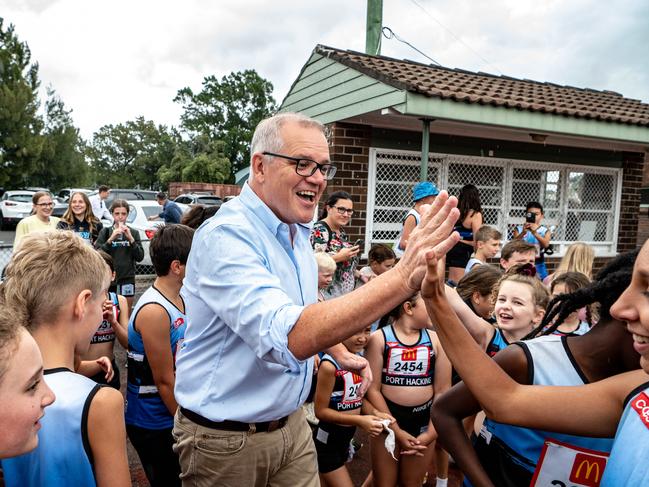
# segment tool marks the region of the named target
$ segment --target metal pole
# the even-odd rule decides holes
[[[427,181],[428,177],[429,148],[430,134],[430,119],[422,119],[422,150],[420,172],[420,181]]]

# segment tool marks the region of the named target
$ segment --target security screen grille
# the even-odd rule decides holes
[[[462,186],[470,183],[479,188],[485,223],[497,227],[503,234],[503,241],[510,239],[515,226],[523,223],[526,202],[538,201],[544,206],[545,216],[543,224],[553,230],[552,241],[559,256],[571,242],[581,241],[591,244],[599,255],[615,254],[616,248],[618,220],[622,173],[621,169],[581,166],[470,156],[429,153],[428,180],[457,196]],[[403,219],[411,206],[412,187],[419,181],[420,152],[372,148],[370,152],[366,233],[366,252],[370,247],[370,243],[392,244],[398,236]]]

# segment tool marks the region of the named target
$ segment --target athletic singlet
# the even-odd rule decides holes
[[[101,386],[90,379],[75,373],[66,368],[57,368],[44,371],[44,380],[56,395],[56,401],[47,408],[45,416],[41,420],[42,427],[38,434],[39,444],[35,450],[17,457],[1,460],[6,487],[59,487],[65,485],[90,487],[96,485],[91,458],[92,454],[88,438],[87,425],[87,416],[91,401]]]
[[[392,324],[381,329],[385,343],[383,354],[383,365],[381,383],[386,385],[403,386],[427,386],[433,384],[435,367],[435,353],[431,339],[426,330],[420,330],[419,340],[413,345],[406,345],[398,340]]]
[[[402,227],[393,247],[394,254],[398,259],[404,255],[405,250],[400,248],[400,244],[403,234],[403,225],[408,218],[411,214],[415,219],[417,226],[420,221],[420,215],[414,208],[409,210],[407,214],[402,223]]]
[[[128,376],[125,417],[126,423],[143,428],[157,430],[171,428],[173,424],[173,417],[163,402],[153,379],[153,374],[146,356],[141,335],[133,326],[140,310],[146,305],[154,303],[163,307],[168,314],[170,330],[170,348],[173,356],[174,368],[177,350],[179,350],[183,340],[186,326],[185,314],[152,286],[140,298],[129,321],[128,330]]]
[[[358,375],[349,371],[342,369],[335,360],[329,354],[325,354],[322,358],[322,362],[327,361],[333,364],[335,368],[335,381],[333,390],[330,397],[329,408],[338,411],[350,411],[360,409],[362,404],[362,396],[359,395],[359,390],[363,379]]]
[[[616,487],[620,486],[631,487],[646,486],[649,482],[649,464],[647,460],[649,455],[649,382],[643,384],[630,393],[625,402],[625,408],[617,429],[613,447],[604,474],[601,485],[603,487]]]
[[[110,322],[103,320],[98,329],[95,333],[91,340],[91,344],[94,344],[110,342],[114,342],[115,338],[115,332]],[[109,297],[112,302],[113,310],[113,314],[116,320],[119,318],[120,309],[117,294],[113,292],[109,292]]]
[[[566,336],[578,336],[582,335],[586,333],[590,330],[590,325],[586,322],[580,322],[579,326],[574,331],[570,332],[564,332],[557,329],[552,332],[553,335]]]
[[[485,350],[489,357],[493,357],[501,350],[507,347],[509,343],[499,328],[495,328],[494,333],[490,341]]]
[[[579,483],[574,475],[568,479],[576,471],[572,468],[575,461],[579,461],[588,451],[593,456],[605,459],[613,444],[613,438],[598,438],[577,436],[519,427],[505,424],[486,418],[479,436],[475,442],[475,448],[481,463],[488,471],[492,482],[496,485],[504,487],[527,485],[533,480],[532,485],[596,485],[598,484]],[[552,335],[516,343],[526,353],[528,364],[528,383],[534,385],[561,386],[574,386],[583,385],[589,381],[582,372],[567,345],[566,337]],[[467,481],[466,485],[472,485]]]
[[[465,274],[469,273],[473,268],[474,266],[479,265],[483,265],[486,263],[474,257],[471,258],[470,258],[465,268]]]

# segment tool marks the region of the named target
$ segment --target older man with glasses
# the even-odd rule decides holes
[[[36,232],[43,232],[55,230],[60,219],[56,217],[51,216],[53,211],[54,204],[52,196],[49,192],[43,191],[39,191],[34,194],[32,198],[33,208],[32,215],[19,221],[16,228],[14,243],[14,250],[16,249],[20,241],[25,235]]]
[[[371,376],[363,358],[342,353],[340,341],[363,329],[417,291],[426,270],[425,253],[436,246],[444,252],[456,243],[457,235],[448,237],[457,218],[456,201],[442,192],[433,206],[423,212],[421,224],[413,233],[405,255],[396,267],[343,297],[317,304],[317,270],[309,240],[310,223],[328,181],[335,174],[322,124],[299,114],[283,113],[259,123],[252,140],[250,177],[239,197],[223,205],[218,213],[196,232],[187,264],[183,291],[188,321],[184,342],[177,354],[175,396],[179,405],[174,430],[184,485],[201,486],[319,486],[315,449],[301,407],[308,394],[313,373],[313,354],[326,349],[340,358],[342,367],[359,370],[368,386]]]

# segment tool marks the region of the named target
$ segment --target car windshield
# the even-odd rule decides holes
[[[209,205],[213,205],[222,203],[221,199],[217,197],[198,197],[197,199],[197,203],[202,204]]]
[[[7,199],[13,201],[18,202],[31,203],[32,201],[32,196],[34,195],[24,194],[16,194],[18,195],[13,195],[8,197]]]

